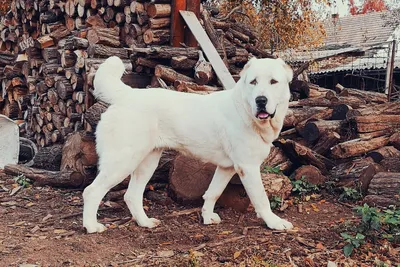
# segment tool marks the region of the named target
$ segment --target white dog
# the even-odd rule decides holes
[[[122,82],[121,78],[125,70],[122,61],[116,57],[110,57],[99,67],[94,80],[95,93],[96,97],[112,105],[102,115],[96,131],[97,150],[99,157],[99,173],[93,183],[84,190],[83,195],[84,200],[83,225],[89,233],[105,231],[106,227],[98,222],[96,217],[99,204],[106,193],[130,174],[131,179],[124,199],[133,217],[139,226],[151,228],[159,225],[160,221],[145,214],[142,203],[144,190],[158,164],[163,149],[168,148],[189,154],[218,166],[208,189],[203,197],[205,201],[202,210],[204,224],[220,223],[221,219],[214,211],[215,203],[234,174],[238,173],[258,216],[262,218],[270,229],[289,229],[293,227],[291,223],[277,216],[271,211],[270,204],[261,180],[260,165],[268,155],[273,142],[279,135],[288,107],[290,94],[288,85],[293,75],[291,68],[280,59],[251,59],[244,68],[239,81],[233,89],[217,92],[207,95],[188,94],[159,88],[149,89],[133,89]]]

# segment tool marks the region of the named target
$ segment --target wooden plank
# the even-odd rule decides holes
[[[185,11],[181,10],[180,13],[188,26],[196,38],[205,54],[212,65],[214,70],[222,84],[225,89],[232,89],[236,84],[232,76],[222,60],[214,46],[212,45],[211,41],[206,33],[202,27],[199,21],[194,13],[190,11]]]
[[[185,24],[183,18],[179,15],[179,11],[182,10],[186,10],[186,0],[173,0],[172,3],[171,25],[171,45],[174,47],[181,47],[182,45],[185,41]]]
[[[189,0],[191,1],[187,1],[186,11],[191,11],[196,15],[197,19],[200,19],[200,0]],[[198,45],[198,43],[195,37],[188,27],[185,30],[185,42],[187,46],[192,47],[197,47]]]

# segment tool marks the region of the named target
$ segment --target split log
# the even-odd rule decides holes
[[[33,180],[35,186],[47,186],[67,188],[80,188],[84,181],[84,177],[80,173],[71,171],[51,171],[40,169],[33,168],[22,165],[15,165],[11,164],[5,166],[4,169],[5,173],[11,175],[15,176],[23,174],[27,178]]]
[[[171,13],[171,5],[169,4],[150,4],[147,8],[146,10],[148,15],[150,18],[154,18],[169,17]]]
[[[149,19],[149,27],[152,29],[158,29],[168,27],[170,25],[171,19],[168,17],[164,17],[166,18],[153,18]]]
[[[209,83],[213,77],[213,71],[211,63],[206,61],[203,55],[203,51],[199,51],[199,59],[194,68],[195,70],[195,74],[194,76],[196,83],[200,85],[204,85]]]
[[[368,152],[382,147],[388,144],[389,140],[389,137],[380,137],[371,139],[368,140],[356,139],[341,143],[337,144],[336,146],[332,147],[331,152],[332,156],[339,159],[348,158],[362,155]]]
[[[394,147],[392,146],[385,146],[367,153],[367,156],[372,158],[376,163],[380,163],[383,159],[388,158],[399,158],[400,156],[400,151]]]
[[[364,199],[364,203],[365,202],[371,205],[375,205],[383,207],[387,207],[391,205],[396,205],[397,207],[400,203],[399,199],[395,196],[399,194],[400,186],[400,173],[391,173],[379,172],[373,177],[369,186],[367,195]]]
[[[170,38],[170,32],[169,30],[161,29],[148,29],[148,30],[144,32],[143,37],[144,42],[147,44],[157,45],[161,45],[169,42]]]
[[[195,61],[197,60],[189,59],[188,57],[184,56],[178,56],[176,57],[172,57],[170,62],[171,66],[173,69],[184,70],[190,70],[194,68],[197,62]]]
[[[58,171],[60,170],[62,154],[62,145],[51,145],[53,146],[41,148],[35,156],[33,160],[34,160],[34,165],[33,163],[32,167],[51,171]]]
[[[340,164],[336,166],[330,171],[330,175],[332,179],[336,181],[338,186],[349,187],[356,187],[360,186],[361,189],[364,194],[366,193],[369,187],[371,181],[374,175],[379,172],[384,170],[384,168],[371,160],[365,159],[358,159]]]
[[[188,82],[192,82],[195,81],[191,78],[187,76],[177,72],[173,70],[173,69],[166,66],[161,65],[157,65],[159,66],[156,66],[154,74],[155,74],[155,76],[160,78],[168,82],[172,83],[177,80],[179,80]]]
[[[114,47],[119,47],[121,44],[119,38],[119,29],[117,28],[91,28],[87,33],[87,38],[90,44],[101,44]]]

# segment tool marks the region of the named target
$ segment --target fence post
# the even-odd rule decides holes
[[[391,99],[392,90],[393,86],[393,77],[394,63],[396,52],[396,40],[393,40],[390,46],[389,52],[388,55],[388,60],[386,76],[385,83],[385,93],[386,93],[388,97],[388,101],[392,100]]]

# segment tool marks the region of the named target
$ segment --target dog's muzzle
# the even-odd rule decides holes
[[[273,118],[275,114],[275,111],[273,114],[269,114],[266,110],[266,104],[268,103],[268,99],[264,96],[257,96],[255,100],[257,108],[257,112],[256,117],[261,120],[264,120],[270,118],[270,117]]]

